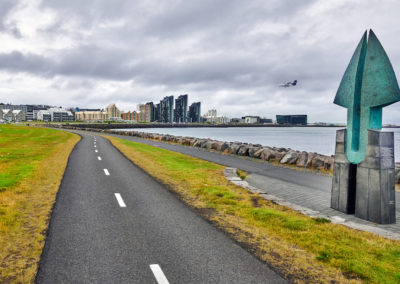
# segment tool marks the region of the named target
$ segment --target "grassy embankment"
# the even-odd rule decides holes
[[[0,283],[28,283],[33,281],[39,259],[43,248],[51,210],[71,151],[80,138],[73,134],[57,130],[7,125],[0,125]]]
[[[206,218],[228,233],[242,245],[290,279],[299,282],[356,282],[363,281],[379,283],[400,283],[400,242],[390,240],[365,232],[358,231],[342,226],[329,223],[327,219],[313,219],[285,207],[276,205],[226,181],[222,173],[223,167],[219,165],[163,149],[121,139],[108,137],[115,146],[131,160],[161,182],[165,184],[185,202]]]

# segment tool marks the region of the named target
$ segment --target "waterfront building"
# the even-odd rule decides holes
[[[230,122],[233,123],[243,123],[242,119],[240,118],[231,118]]]
[[[138,112],[137,112],[138,114],[138,118],[140,119],[136,120],[140,123],[141,123],[145,122],[146,106],[145,104],[140,104],[137,106]]]
[[[250,124],[256,124],[260,123],[260,117],[258,116],[244,116],[246,117],[242,117],[242,120],[245,122],[243,123]]]
[[[81,111],[75,112],[75,120],[79,121],[92,122],[102,122],[108,120],[108,117],[107,112],[100,110],[87,110],[85,111]]]
[[[26,119],[26,115],[24,111],[20,109],[0,109],[0,119],[7,122],[18,122],[25,121]]]
[[[75,116],[75,120],[79,121],[92,122],[101,122],[109,120],[121,120],[121,113],[119,109],[114,105],[116,104],[111,104],[107,106],[106,110],[94,109],[82,109],[76,108]]]
[[[160,103],[156,104],[155,103],[154,110],[154,121],[159,122],[161,122],[161,115],[160,117],[161,112],[161,108]]]
[[[173,109],[174,103],[174,96],[167,96],[162,100],[160,102],[160,111],[161,109],[160,117],[161,122],[168,123],[172,123],[173,121],[173,117],[174,117],[173,113],[174,107]]]
[[[188,96],[186,93],[185,95],[181,95],[176,99],[175,100],[174,122],[180,123],[184,123],[187,122],[188,117],[187,114],[188,100]]]
[[[25,117],[24,116],[23,120],[28,120],[28,121],[37,119],[37,112],[40,110],[46,110],[50,108],[51,108],[51,106],[45,105],[21,105],[5,104],[1,103],[0,105],[0,109],[18,110],[20,110],[24,113]],[[21,116],[21,114],[18,115]]]
[[[206,122],[214,124],[217,122],[217,110],[215,109],[210,109],[212,110],[208,110],[207,113],[203,116],[203,120]]]
[[[153,102],[149,102],[145,104],[145,122],[153,122],[155,121],[154,106]]]
[[[137,120],[137,112],[135,111],[129,111],[125,113],[122,113],[121,115],[122,119],[126,121],[130,121],[135,123],[139,122]]]
[[[264,124],[272,124],[273,123],[272,119],[264,118],[260,118],[259,123]]]
[[[108,118],[108,120],[120,120],[121,118],[121,113],[119,109],[117,108],[115,104],[111,104],[107,106],[106,111]]]
[[[201,121],[201,103],[199,102],[194,102],[196,103],[192,103],[189,108],[189,112],[188,121],[192,123],[200,123]]]
[[[282,124],[299,125],[307,125],[307,115],[276,115],[276,120],[278,124]]]
[[[60,122],[67,122],[74,121],[74,116],[71,111],[68,111],[64,109],[60,108],[49,108],[51,109],[43,110],[39,110],[37,113],[37,120],[47,121]]]
[[[25,115],[24,120],[26,120],[27,107],[26,105],[22,105],[4,104],[0,104],[0,109],[7,110],[12,110],[10,111],[17,110],[22,110],[24,114]],[[12,114],[10,114],[10,117],[12,117]],[[10,121],[13,121],[11,120],[13,119],[9,120]]]

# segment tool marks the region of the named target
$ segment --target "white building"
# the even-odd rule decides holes
[[[19,110],[14,110],[12,111],[13,121],[18,122],[25,121],[26,115],[24,112],[25,111]]]
[[[37,120],[48,121],[59,122],[63,122],[74,121],[74,116],[71,112],[61,108],[51,108],[47,110],[41,110],[37,112]]]
[[[0,120],[7,122],[16,122],[25,121],[26,116],[24,111],[22,110],[3,109],[1,109],[0,112]]]
[[[246,116],[242,119],[244,119],[244,123],[249,124],[255,124],[260,122],[260,117],[258,116]]]

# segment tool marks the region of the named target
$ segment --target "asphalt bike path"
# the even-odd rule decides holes
[[[232,240],[224,233],[205,221],[149,175],[126,159],[108,140],[96,135],[80,132],[82,139],[72,151],[57,198],[51,218],[49,230],[35,283],[223,283],[286,283],[283,279],[268,267]]]

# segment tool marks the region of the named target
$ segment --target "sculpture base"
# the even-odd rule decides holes
[[[393,132],[384,132],[372,130],[368,130],[367,149],[365,159],[358,165],[351,164],[347,159],[345,154],[346,144],[346,129],[342,129],[337,131],[334,169],[331,196],[331,208],[335,209],[344,213],[349,214],[354,213],[356,217],[366,220],[381,224],[391,224],[396,222],[395,217],[395,179],[394,146],[394,137]]]

